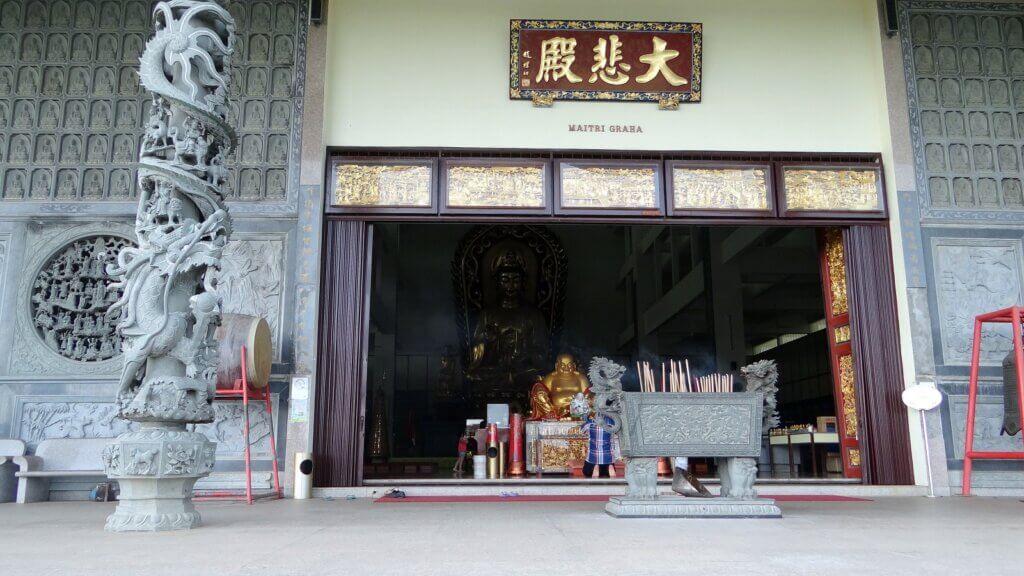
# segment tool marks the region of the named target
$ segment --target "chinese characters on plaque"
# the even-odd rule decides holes
[[[668,23],[579,21],[511,20],[511,53],[510,98],[515,99],[531,99],[538,105],[548,105],[554,100],[592,100],[657,101],[662,108],[673,109],[681,102],[699,102],[701,98],[702,25],[698,23]]]

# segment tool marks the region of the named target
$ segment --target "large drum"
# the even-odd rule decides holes
[[[271,334],[269,326],[265,319],[241,314],[223,313],[221,323],[215,334],[219,342],[217,381],[217,389],[234,389],[234,381],[241,378],[241,346],[246,346],[247,376],[249,386],[253,388],[263,388],[268,385],[272,364],[272,355]]]

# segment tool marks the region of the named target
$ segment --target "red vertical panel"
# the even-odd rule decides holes
[[[837,419],[837,429],[844,476],[848,478],[861,478],[861,459],[857,403],[854,390],[857,385],[855,371],[852,361],[852,354],[848,289],[842,231],[837,228],[822,230],[819,236],[820,253],[828,340]]]
[[[365,345],[367,318],[365,285],[368,278],[368,260],[370,233],[367,223],[355,221],[330,221],[326,223],[325,254],[321,291],[320,334],[316,388],[314,398],[314,422],[313,451],[315,460],[314,485],[318,487],[343,487],[360,485],[362,476],[363,428],[365,398]]]

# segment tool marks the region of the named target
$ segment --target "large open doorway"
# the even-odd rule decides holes
[[[477,422],[488,420],[488,404],[529,417],[531,384],[554,371],[557,357],[570,355],[582,373],[593,356],[605,356],[631,367],[642,361],[655,366],[668,359],[687,359],[693,374],[739,374],[740,367],[767,358],[778,364],[780,426],[765,442],[760,468],[762,478],[843,478],[821,256],[825,236],[812,226],[546,225],[385,222],[373,224],[369,293],[363,481],[453,479],[460,437]],[[568,478],[575,472],[572,442],[567,442],[561,457],[542,464],[527,457],[527,477]],[[693,465],[697,474],[713,475],[713,462],[698,460]],[[623,380],[627,389],[640,390],[636,369]],[[517,277],[510,287],[503,284],[502,275]]]

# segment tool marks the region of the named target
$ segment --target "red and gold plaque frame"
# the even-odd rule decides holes
[[[510,20],[510,99],[532,100],[538,105],[549,105],[555,100],[654,101],[663,109],[676,109],[680,103],[701,101],[702,45],[703,26],[699,23],[677,23],[620,21]]]

